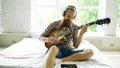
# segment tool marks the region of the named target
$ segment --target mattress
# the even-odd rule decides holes
[[[40,39],[30,38],[24,38],[24,39],[19,42],[18,42],[14,44],[9,47],[6,48],[1,51],[0,52],[0,68],[44,68],[45,66],[44,67],[46,60],[45,51],[46,53],[47,49],[44,44],[44,43],[39,40]],[[111,68],[109,61],[100,51],[99,49],[98,49],[92,44],[86,40],[82,40],[82,42],[78,48],[79,49],[93,49],[94,54],[90,59],[83,61],[70,61],[62,62],[58,64],[55,65],[54,68],[61,68],[61,64],[76,64],[77,66],[77,68]]]

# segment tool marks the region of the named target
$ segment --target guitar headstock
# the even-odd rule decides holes
[[[100,19],[95,22],[96,24],[100,25],[105,24],[109,24],[111,20],[109,19],[111,18],[103,18],[105,19]]]

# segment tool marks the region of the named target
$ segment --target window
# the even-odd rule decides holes
[[[97,19],[98,15],[98,4],[99,0],[70,0],[72,1],[64,0],[49,0],[51,1],[47,0],[32,0],[32,19],[31,17],[32,21],[32,29],[30,30],[34,31],[38,29],[40,30],[41,27],[49,25],[50,23],[57,20],[62,19],[62,13],[65,9],[66,6],[70,5],[74,5],[77,9],[77,16],[74,21],[76,24],[81,25],[88,23],[92,21],[95,21]],[[88,31],[97,32],[97,27],[98,27],[97,25],[94,25],[89,27],[91,29]]]
[[[117,28],[117,32],[120,33],[120,0],[118,0],[118,23]]]
[[[79,19],[78,17],[79,22],[83,24],[90,23],[88,22],[95,21],[97,19],[98,15],[98,2],[100,1],[96,0],[80,0],[77,2],[81,4],[78,5],[80,6],[78,11],[80,12],[80,15],[77,15],[81,17]],[[96,32],[97,30],[97,25],[93,25],[89,27],[91,29],[88,31]]]

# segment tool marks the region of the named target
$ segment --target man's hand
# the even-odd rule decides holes
[[[50,37],[49,40],[52,44],[57,44],[61,42],[62,41],[58,41],[60,40],[56,37]]]
[[[82,30],[81,28],[80,34],[82,34],[82,35],[87,32],[87,25],[83,25]]]

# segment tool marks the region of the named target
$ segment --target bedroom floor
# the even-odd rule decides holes
[[[111,61],[111,64],[113,68],[119,68],[120,66],[120,51],[101,51],[108,59],[109,60]],[[4,49],[5,48],[0,48],[0,51]]]

